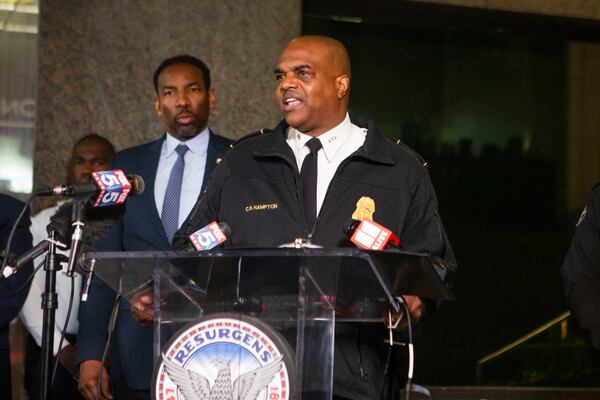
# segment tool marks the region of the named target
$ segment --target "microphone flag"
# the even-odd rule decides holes
[[[227,237],[220,225],[215,220],[204,227],[193,233],[189,237],[194,246],[197,251],[204,251],[212,249],[219,245],[227,240]]]
[[[132,186],[125,174],[121,169],[102,171],[92,173],[92,178],[96,184],[99,190],[98,196],[93,202],[95,207],[101,207],[119,205],[124,203],[131,190]]]
[[[369,250],[381,250],[385,249],[390,241],[391,241],[394,246],[399,246],[399,238],[393,234],[391,230],[369,219],[364,219],[355,230],[350,239],[354,244],[361,248]]]

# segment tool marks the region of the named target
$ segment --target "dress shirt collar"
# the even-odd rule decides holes
[[[205,156],[207,151],[209,139],[209,129],[205,128],[204,130],[193,138],[186,141],[181,141],[177,139],[169,133],[167,133],[162,155],[164,157],[170,157],[175,151],[176,147],[180,144],[185,144],[191,152],[197,155],[201,156]]]
[[[350,135],[352,131],[352,125],[348,113],[346,113],[345,119],[338,125],[332,129],[318,136],[319,140],[321,141],[323,153],[328,162],[331,163],[340,147]],[[292,127],[290,127],[288,131],[288,142],[293,143],[293,147],[302,147],[313,137],[304,133],[303,133]]]

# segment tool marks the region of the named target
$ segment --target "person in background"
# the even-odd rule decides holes
[[[216,103],[215,91],[211,87],[210,71],[203,61],[188,55],[165,59],[155,71],[153,80],[156,93],[154,104],[156,113],[164,123],[167,132],[159,140],[119,152],[114,157],[112,168],[122,168],[126,173],[140,175],[145,182],[145,191],[139,196],[127,199],[123,219],[95,246],[102,251],[141,251],[170,249],[173,236],[187,216],[201,194],[210,174],[229,148],[231,141],[211,132],[208,127],[209,116]],[[150,385],[153,367],[152,328],[137,324],[132,317],[128,301],[121,301],[111,343],[111,366],[110,373],[101,362],[107,339],[107,329],[116,293],[94,276],[87,301],[80,306],[77,360],[80,366],[79,389],[87,400],[95,399],[98,390],[100,399],[148,399],[150,395]],[[100,389],[96,383],[101,373],[102,380]]]
[[[564,260],[561,272],[567,303],[575,319],[584,331],[589,335],[589,339],[594,348],[600,351],[600,183],[592,188],[590,198],[577,223],[574,235],[569,249]]]
[[[28,262],[9,277],[0,279],[0,398],[11,399],[11,373],[9,339],[9,324],[18,314],[27,296],[30,282],[29,278],[33,272],[32,262]],[[18,216],[25,205],[20,201],[0,193],[0,252],[5,249],[10,232]],[[32,238],[29,229],[30,219],[28,209],[17,226],[11,243],[10,254],[17,256],[32,248]]]

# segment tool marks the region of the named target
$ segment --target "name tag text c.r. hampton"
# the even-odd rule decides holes
[[[270,204],[258,204],[250,205],[245,207],[245,212],[261,211],[266,210],[270,210],[277,209],[278,207],[278,203],[272,203]]]

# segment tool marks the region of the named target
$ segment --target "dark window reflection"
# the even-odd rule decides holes
[[[331,6],[330,2],[305,1],[304,33],[331,35],[346,44],[352,60],[351,110],[373,119],[387,136],[399,138],[428,160],[430,172],[439,197],[440,208],[460,266],[454,289],[457,299],[427,321],[418,334],[416,381],[428,384],[460,385],[476,383],[476,360],[525,335],[566,310],[559,273],[576,219],[566,211],[566,182],[568,87],[570,80],[568,49],[572,40],[598,41],[598,31],[587,22],[503,13],[496,14],[467,9],[449,12],[447,8],[419,5],[402,7],[403,2],[377,2],[359,7],[350,2],[344,10]],[[542,386],[589,386],[599,357],[577,364],[577,357],[594,353],[579,333],[571,334],[572,325],[568,335],[546,335],[540,344],[525,343],[512,353],[508,365],[499,361],[485,383]],[[568,345],[573,359],[564,361],[557,358]]]

